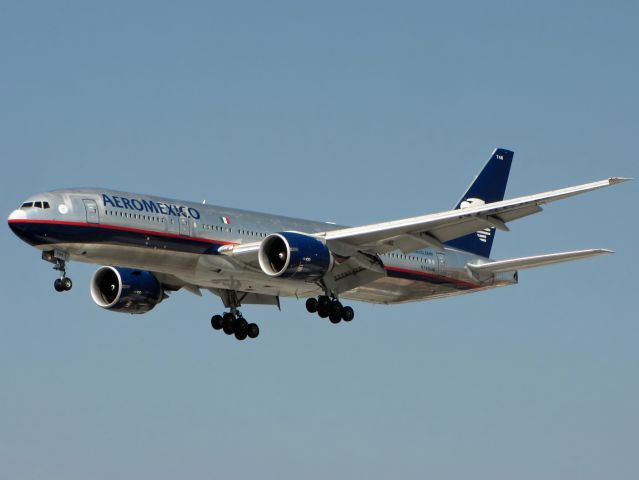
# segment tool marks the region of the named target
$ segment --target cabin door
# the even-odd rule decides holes
[[[93,223],[97,224],[101,222],[99,222],[99,214],[97,205],[96,201],[88,199],[84,199],[83,202],[85,207],[87,223]]]

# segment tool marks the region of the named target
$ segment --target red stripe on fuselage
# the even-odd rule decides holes
[[[8,220],[8,223],[41,224],[62,225],[99,228],[137,233],[148,235],[153,235],[171,238],[184,239],[216,244],[229,245],[237,245],[237,243],[212,239],[164,232],[151,230],[147,230],[136,228],[105,224],[82,222],[76,222],[52,220],[15,219]]]

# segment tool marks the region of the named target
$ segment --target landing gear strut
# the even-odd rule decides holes
[[[354,317],[354,310],[349,306],[343,306],[336,297],[331,299],[328,295],[322,295],[317,298],[309,298],[306,302],[306,308],[309,313],[316,313],[322,318],[326,318],[328,317],[332,324],[336,324],[343,320],[346,322],[350,322]]]
[[[64,252],[56,251],[43,252],[42,258],[47,261],[54,264],[53,270],[60,272],[60,277],[54,281],[54,288],[57,292],[70,291],[73,285],[72,280],[66,276],[66,260],[67,256]]]
[[[227,312],[222,315],[214,315],[211,319],[211,326],[216,330],[223,330],[226,335],[234,335],[236,339],[241,341],[246,339],[247,337],[253,339],[259,336],[259,328],[257,324],[253,323],[248,323],[237,308],[231,308],[231,312]]]

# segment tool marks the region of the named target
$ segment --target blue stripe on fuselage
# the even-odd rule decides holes
[[[9,223],[11,230],[26,242],[34,246],[41,245],[54,245],[60,243],[87,243],[136,246],[166,249],[189,253],[202,254],[217,254],[218,247],[231,243],[217,240],[190,237],[162,232],[101,224],[89,224],[70,222],[42,221],[13,221]]]

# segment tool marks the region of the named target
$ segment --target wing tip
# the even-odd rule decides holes
[[[633,178],[631,177],[610,177],[608,180],[609,185],[614,185],[628,181],[633,180]]]

